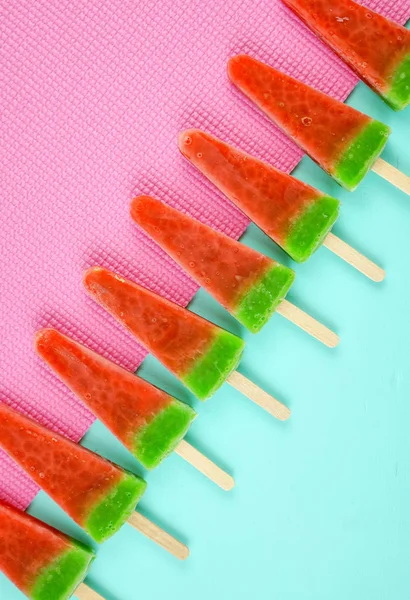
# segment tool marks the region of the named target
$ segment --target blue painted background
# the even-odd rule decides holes
[[[194,405],[201,413],[186,438],[233,474],[237,485],[231,493],[222,492],[176,455],[166,460],[156,471],[146,474],[150,486],[140,505],[140,511],[191,546],[191,558],[182,564],[128,526],[101,547],[87,582],[109,600],[246,600],[410,600],[410,275],[410,199],[372,172],[354,195],[343,191],[306,157],[296,171],[298,177],[343,200],[342,215],[333,232],[386,268],[387,278],[382,284],[372,283],[323,247],[307,264],[296,266],[297,280],[288,298],[339,333],[341,345],[330,351],[277,314],[257,337],[245,331],[202,290],[191,305],[193,310],[246,337],[248,344],[240,371],[288,404],[294,412],[290,421],[280,424],[226,384],[209,403],[199,405],[155,360],[148,358],[140,372],[147,378]],[[410,175],[410,110],[395,114],[360,83],[348,103],[391,125],[394,131],[383,157]],[[97,422],[84,440],[84,444],[142,475],[144,471],[103,426]],[[87,542],[87,537],[42,493],[32,505],[30,512]],[[252,225],[242,241],[287,264],[291,261]],[[0,599],[8,600],[23,598],[0,574]]]

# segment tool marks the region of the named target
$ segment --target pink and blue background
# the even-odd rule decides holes
[[[0,155],[2,189],[0,226],[1,320],[0,396],[56,429],[79,440],[92,423],[92,417],[34,356],[31,339],[36,328],[52,324],[131,369],[137,367],[145,356],[140,347],[84,295],[81,285],[82,269],[100,263],[146,284],[180,303],[187,303],[198,288],[132,225],[128,215],[129,200],[137,193],[149,192],[236,237],[247,227],[247,221],[179,156],[175,137],[181,129],[197,125],[284,169],[293,170],[302,156],[297,148],[285,138],[228,83],[224,66],[229,55],[248,52],[344,100],[357,79],[281,5],[280,0],[176,1],[0,1],[0,38],[2,42],[0,77]],[[343,200],[343,212],[334,232],[386,268],[386,282],[373,284],[322,248],[308,263],[296,267],[297,280],[289,298],[341,334],[341,346],[329,351],[277,315],[257,337],[247,333],[201,289],[191,308],[246,338],[249,344],[240,371],[290,405],[294,415],[288,423],[278,423],[225,385],[209,403],[199,405],[152,357],[145,361],[140,373],[198,408],[200,414],[187,439],[233,473],[238,483],[232,494],[222,493],[175,455],[148,476],[149,488],[140,510],[189,544],[193,556],[181,564],[127,527],[101,548],[89,582],[109,600],[215,598],[303,600],[397,600],[409,598],[410,521],[407,513],[410,495],[408,427],[410,422],[408,361],[410,340],[408,264],[410,257],[410,199],[372,173],[354,195],[343,191],[305,157],[295,175]],[[410,174],[408,110],[396,115],[361,83],[348,102],[392,126],[393,134],[383,158]],[[38,490],[1,454],[0,459],[0,495],[25,507]],[[85,437],[84,444],[141,474],[143,470],[98,422]],[[32,513],[86,541],[83,533],[42,493],[31,506]],[[403,23],[410,15],[410,0],[368,0],[365,4]],[[242,241],[289,265],[289,259],[252,225]],[[22,597],[0,576],[0,597],[12,600]]]

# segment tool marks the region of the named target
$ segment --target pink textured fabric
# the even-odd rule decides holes
[[[56,326],[130,369],[138,366],[145,354],[138,345],[87,298],[81,287],[82,269],[95,264],[109,266],[182,304],[189,302],[197,287],[131,223],[128,213],[129,200],[139,192],[151,193],[234,236],[240,236],[248,221],[183,160],[177,149],[176,137],[179,130],[198,125],[289,171],[298,163],[302,153],[271,126],[229,83],[226,76],[226,59],[243,51],[285,70],[344,100],[357,80],[278,0],[236,0],[197,2],[190,0],[162,0],[158,2],[127,0],[0,0],[1,69],[0,120],[1,207],[0,254],[1,284],[0,298],[1,328],[0,398],[78,441],[94,419],[35,356],[32,347],[33,334],[39,326]],[[25,507],[38,490],[4,455],[0,453],[0,496]],[[410,0],[367,0],[369,6],[403,23],[410,14]]]

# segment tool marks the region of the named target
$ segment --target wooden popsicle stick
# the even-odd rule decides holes
[[[231,490],[234,486],[234,480],[232,476],[228,474],[199,451],[183,439],[178,445],[175,450],[176,453],[224,490],[227,491]]]
[[[189,555],[189,551],[188,547],[163,530],[158,526],[139,513],[135,511],[128,520],[128,523],[144,535],[159,545],[177,558],[181,560],[187,559]]]
[[[373,171],[393,185],[405,193],[410,195],[410,177],[406,175],[390,164],[384,160],[379,157],[374,164],[372,168]]]
[[[323,243],[323,245],[367,277],[376,282],[381,282],[385,277],[385,271],[369,259],[342,240],[330,232],[326,237]]]
[[[291,413],[290,409],[284,405],[272,396],[267,393],[237,371],[234,371],[227,379],[228,383],[266,411],[276,418],[283,421],[288,419]]]
[[[75,592],[75,596],[79,599],[77,600],[106,600],[101,595],[97,593],[86,585],[85,583],[81,583],[79,587],[78,587]]]
[[[333,348],[337,346],[339,342],[339,338],[338,335],[296,306],[284,299],[275,310],[280,314],[309,334],[327,346]]]

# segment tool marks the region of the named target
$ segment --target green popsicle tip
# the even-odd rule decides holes
[[[280,302],[284,299],[292,284],[295,278],[295,273],[287,267],[276,263],[243,297],[238,307],[234,312],[236,318],[253,333],[257,333],[269,319],[276,309]]]
[[[396,111],[402,110],[410,104],[410,54],[405,57],[403,61],[395,71],[393,77],[393,82],[389,91],[384,94],[385,101]]]
[[[295,220],[283,245],[284,249],[296,262],[301,263],[307,260],[319,247],[337,219],[339,215],[339,210],[340,204],[338,200],[329,196],[321,196],[312,202],[305,212]]]
[[[370,124],[367,125],[346,150],[336,166],[333,175],[338,183],[350,191],[354,191],[359,184],[371,168],[383,150],[391,133],[391,128],[378,121],[373,120]]]
[[[30,594],[31,600],[68,600],[72,595],[85,578],[91,564],[95,557],[95,553],[89,548],[76,541],[72,540],[73,548],[65,552],[57,559],[50,564],[38,577]]]
[[[135,438],[133,452],[135,456],[145,468],[152,469],[159,465],[161,461],[174,451],[177,446],[188,430],[192,421],[196,418],[197,414],[191,407],[175,399],[155,416],[153,420],[140,431]]]
[[[85,529],[96,542],[100,543],[106,540],[119,530],[123,524],[127,521],[145,491],[147,485],[144,480],[128,472],[124,472],[123,478],[110,494],[94,507],[86,522]]]
[[[232,334],[223,330],[218,333],[212,345],[203,357],[198,359],[191,370],[182,380],[185,384],[200,400],[204,400],[213,395],[224,382],[233,370],[235,370],[241,358],[245,344],[243,340]]]

